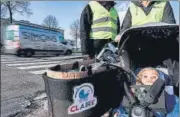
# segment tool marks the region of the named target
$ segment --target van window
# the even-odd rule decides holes
[[[12,30],[10,30],[6,32],[6,39],[9,40],[14,40],[14,31]]]
[[[67,42],[65,41],[60,42],[65,45],[67,45]]]
[[[64,38],[63,36],[59,36],[59,42],[61,42],[65,39]]]

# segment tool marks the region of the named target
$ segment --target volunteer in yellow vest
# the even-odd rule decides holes
[[[139,0],[141,1],[133,1],[131,2],[128,10],[125,16],[124,20],[122,24],[121,31],[121,33],[127,29],[133,26],[143,25],[144,24],[154,22],[160,22],[169,23],[171,24],[176,23],[172,8],[169,1],[162,0],[160,1],[145,1]],[[120,36],[117,36],[115,40],[118,41],[120,40]]]
[[[90,1],[86,7],[84,9],[81,15],[80,24],[80,31],[81,47],[82,53],[85,54],[89,55],[89,58],[93,58],[95,54],[98,54],[104,46],[104,45],[110,41],[114,41],[115,38],[118,33],[119,35],[120,28],[120,24],[117,11],[116,11],[114,7],[115,3],[114,1]]]

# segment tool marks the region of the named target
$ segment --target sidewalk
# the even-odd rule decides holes
[[[26,116],[24,117],[49,117],[48,114],[48,101],[46,100],[44,100],[38,103],[41,105],[39,105],[40,107],[34,110],[33,108],[33,111]]]
[[[22,111],[15,113],[13,114],[15,115],[11,115],[7,117],[50,117],[48,114],[48,104],[47,97],[45,93],[43,93],[39,95],[38,96],[33,98],[34,99],[29,100],[30,102],[31,103],[22,110]]]

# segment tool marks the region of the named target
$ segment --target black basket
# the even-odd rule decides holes
[[[47,76],[47,73],[44,74],[43,77],[45,84],[45,90],[47,94],[49,105],[49,112],[51,113],[52,117],[99,117],[101,116],[110,109],[115,107],[119,105],[124,95],[122,85],[120,85],[120,83],[117,78],[117,69],[107,69],[99,73],[96,73],[86,77],[77,79],[57,79],[51,78]],[[86,92],[89,91],[88,93]]]

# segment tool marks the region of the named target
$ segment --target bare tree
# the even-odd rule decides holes
[[[43,25],[50,28],[51,29],[55,29],[59,28],[58,25],[58,21],[55,16],[49,15],[48,16],[47,15],[43,21]]]
[[[6,16],[7,12],[7,8],[3,5],[2,6],[2,2],[0,2],[1,12],[1,18],[4,18]]]
[[[26,1],[3,1],[5,2],[1,2],[1,10],[2,10],[6,13],[8,11],[9,11],[9,15],[11,23],[12,23],[13,18],[13,14],[16,13],[18,13],[22,15],[26,14],[27,15],[31,15],[32,13],[30,7],[30,2]],[[3,15],[5,15],[4,13]]]
[[[79,20],[75,20],[70,26],[70,35],[73,36],[74,40],[75,38],[76,44],[76,50],[77,48],[77,43],[78,39],[80,36],[80,24]]]

